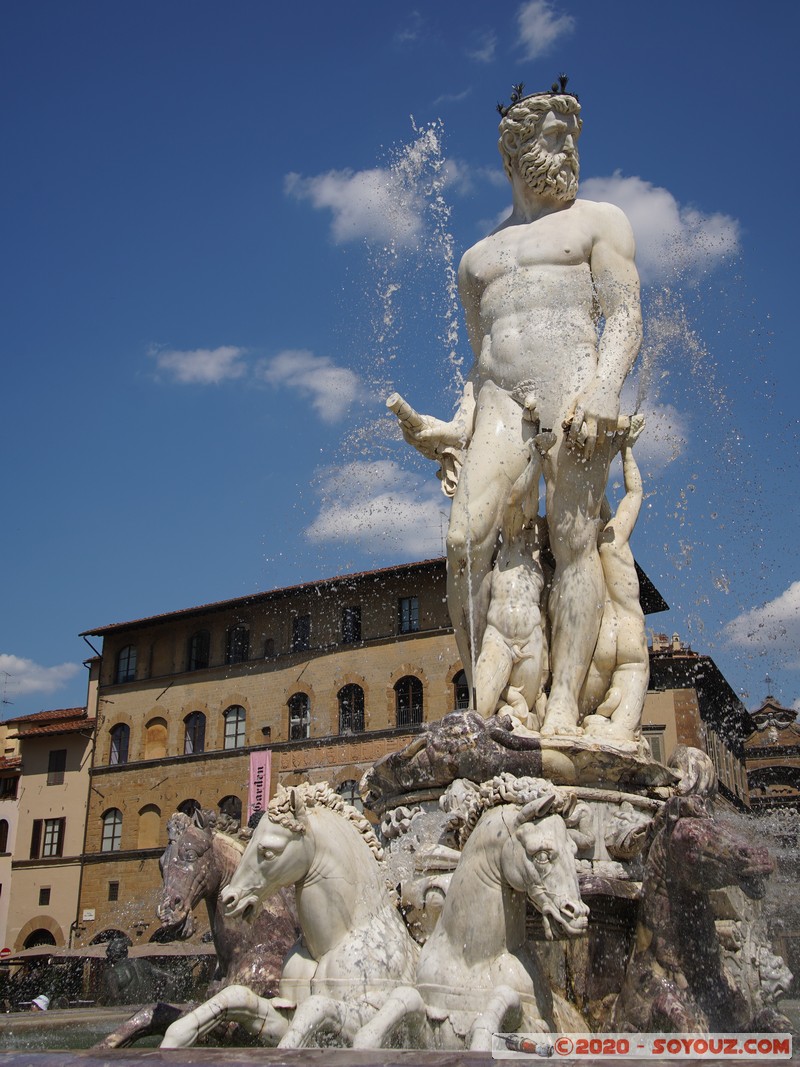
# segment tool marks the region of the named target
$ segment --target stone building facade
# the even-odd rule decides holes
[[[156,929],[155,904],[161,881],[156,860],[165,846],[165,823],[172,811],[201,807],[247,817],[251,753],[270,751],[272,784],[326,779],[352,799],[362,772],[380,756],[406,742],[427,721],[440,718],[457,705],[460,666],[447,613],[443,561],[430,561],[303,585],[88,631],[85,636],[104,639],[102,657],[92,664],[97,676],[97,739],[88,812],[78,935],[83,945],[118,930],[147,940]]]
[[[744,745],[751,802],[755,812],[776,807],[800,807],[800,726],[796,710],[784,706],[771,695],[767,695],[761,706],[750,714],[750,729]]]
[[[91,754],[95,722],[83,707],[42,712],[7,720],[9,739],[18,741],[17,825],[11,855],[11,880],[4,946],[15,952],[40,945],[69,946],[78,903]]]
[[[710,657],[695,652],[675,634],[670,638],[663,634],[654,634],[650,650],[650,679],[642,726],[656,757],[667,759],[676,744],[697,747],[708,753],[714,763],[718,778],[720,797],[739,810],[748,809],[750,805],[745,760],[745,740],[750,730],[749,715],[746,708]]]

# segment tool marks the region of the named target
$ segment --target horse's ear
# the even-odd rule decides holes
[[[296,788],[291,788],[287,791],[289,792],[291,809],[294,816],[299,819],[306,815],[306,807],[304,799],[301,793]]]
[[[540,818],[549,812],[556,800],[556,794],[551,792],[543,795],[528,802],[522,806],[517,814],[515,822],[518,826],[534,819]]]
[[[206,816],[202,809],[198,808],[194,810],[192,817],[193,824],[200,829],[205,829],[207,826]]]

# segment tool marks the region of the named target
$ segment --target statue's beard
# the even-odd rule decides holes
[[[571,202],[576,198],[578,189],[579,161],[576,152],[549,154],[539,143],[533,142],[528,149],[520,153],[517,162],[520,174],[527,186],[536,194],[549,194],[564,202]]]

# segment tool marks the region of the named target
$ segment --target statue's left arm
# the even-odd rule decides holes
[[[596,216],[594,241],[590,257],[590,267],[596,294],[605,322],[599,344],[597,369],[591,384],[576,400],[572,410],[568,441],[582,450],[587,459],[591,457],[598,437],[615,429],[619,411],[619,398],[623,383],[637,356],[642,341],[642,326],[639,277],[634,260],[635,245],[630,223],[618,208],[608,204],[592,204]]]

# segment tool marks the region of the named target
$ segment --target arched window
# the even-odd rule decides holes
[[[210,633],[204,629],[193,634],[189,640],[188,646],[187,669],[191,671],[207,668],[209,664],[210,654]]]
[[[462,668],[453,678],[454,696],[454,705],[456,710],[466,710],[470,708],[471,701],[469,688],[465,672]]]
[[[288,699],[289,715],[289,740],[303,740],[310,736],[310,697],[305,693],[296,693]]]
[[[358,781],[351,779],[343,782],[337,787],[336,792],[349,804],[356,808],[358,811],[363,812],[364,806],[358,788]]]
[[[0,853],[6,853],[8,850],[9,822],[3,818],[0,822]]]
[[[242,625],[238,625],[231,628],[228,632],[226,652],[226,663],[233,664],[244,662],[248,660],[249,656],[249,632],[248,628]]]
[[[38,928],[30,933],[24,940],[23,945],[25,949],[35,948],[43,946],[56,946],[56,940],[53,934],[49,931],[43,928]]]
[[[110,746],[109,765],[121,765],[128,763],[129,752],[130,730],[129,725],[120,723],[111,728],[110,735]]]
[[[191,817],[195,812],[201,810],[201,805],[195,798],[187,798],[178,805],[177,811],[185,814]]]
[[[398,727],[418,724],[423,721],[423,687],[421,681],[413,676],[404,676],[394,686],[396,698],[396,723]]]
[[[144,759],[157,759],[164,758],[167,753],[167,745],[168,729],[166,719],[159,717],[155,717],[145,724],[145,744]]]
[[[161,810],[155,805],[145,805],[139,812],[139,819],[137,847],[141,849],[158,847],[161,821]]]
[[[116,668],[116,683],[120,684],[135,680],[136,670],[137,651],[135,646],[129,645],[121,649],[117,655]]]
[[[228,750],[242,747],[245,743],[246,713],[244,707],[233,705],[224,711],[224,749]]]
[[[184,718],[185,727],[184,740],[184,754],[195,754],[205,752],[205,733],[206,717],[201,711],[194,711]]]
[[[101,851],[105,852],[116,851],[120,850],[122,823],[122,814],[120,810],[116,808],[110,808],[102,815],[102,828]]]
[[[343,734],[357,733],[364,731],[364,691],[358,684],[349,684],[340,689],[338,694],[339,714],[339,732]]]
[[[220,813],[229,817],[241,824],[242,810],[242,802],[240,798],[234,795],[227,795],[220,800],[218,806]]]

